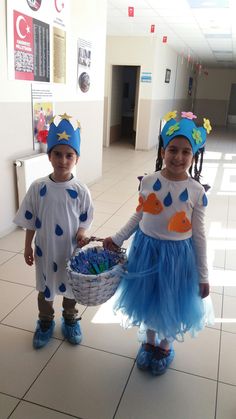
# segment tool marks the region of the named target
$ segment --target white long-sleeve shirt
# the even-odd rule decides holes
[[[171,181],[167,179],[160,172],[156,172],[146,176],[142,179],[140,190],[139,201],[136,211],[131,217],[124,227],[113,236],[112,240],[119,246],[133,234],[139,226],[143,233],[154,238],[164,240],[184,240],[192,237],[196,254],[197,263],[199,272],[200,283],[208,283],[208,272],[206,250],[206,240],[204,220],[205,216],[205,209],[207,204],[207,200],[203,186],[190,177],[182,181]]]

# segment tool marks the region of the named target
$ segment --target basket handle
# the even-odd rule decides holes
[[[104,239],[99,237],[93,236],[89,237],[91,238],[87,238],[87,242],[85,246],[84,247],[91,242],[103,242]],[[121,254],[125,254],[126,253],[126,249],[125,248],[121,248],[121,247],[117,249],[116,252],[117,253]]]

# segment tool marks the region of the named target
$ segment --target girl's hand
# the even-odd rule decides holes
[[[103,240],[103,247],[106,249],[113,251],[117,251],[119,248],[119,246],[118,246],[113,242],[111,237],[108,237]]]
[[[204,298],[208,296],[209,294],[210,289],[209,287],[209,283],[200,283],[199,286],[200,290],[200,294],[201,298]]]
[[[27,247],[26,247],[24,251],[24,258],[27,265],[32,266],[34,262],[33,250],[31,246]]]

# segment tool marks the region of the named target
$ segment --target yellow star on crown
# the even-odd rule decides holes
[[[73,117],[69,115],[66,114],[68,113],[63,113],[65,114],[59,115],[63,121],[63,119],[65,119],[69,121],[70,117],[71,118]]]
[[[63,133],[57,133],[58,137],[59,135],[58,141],[63,140],[65,140],[69,141],[70,134],[69,136],[66,132],[66,131],[61,132]]]

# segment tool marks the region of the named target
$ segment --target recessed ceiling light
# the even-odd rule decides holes
[[[191,8],[229,8],[229,0],[187,0]]]

